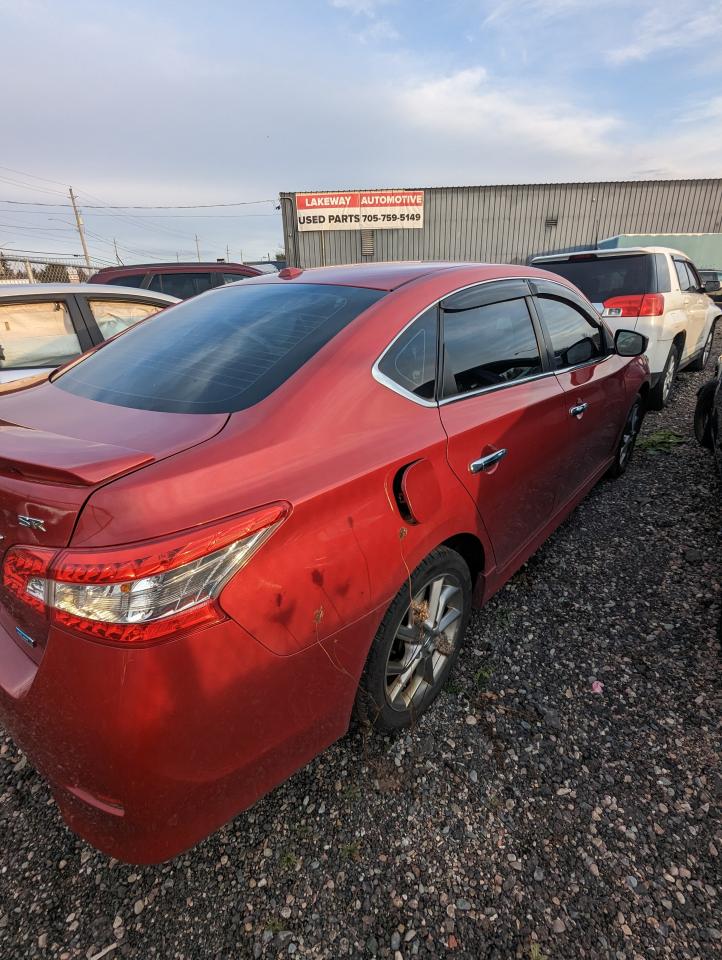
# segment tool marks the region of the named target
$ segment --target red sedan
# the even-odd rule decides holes
[[[541,270],[514,266],[397,262],[281,272],[210,292],[153,316],[33,386],[3,390],[0,396],[0,720],[50,783],[66,823],[100,849],[127,861],[156,862],[181,852],[251,804],[345,732],[354,706],[366,721],[383,731],[406,727],[431,705],[458,658],[472,605],[483,603],[512,575],[605,473],[621,474],[632,452],[650,383],[641,334],[618,330],[615,339],[576,287]]]

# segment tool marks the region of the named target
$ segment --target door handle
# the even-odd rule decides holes
[[[507,453],[507,449],[501,449],[473,461],[469,465],[469,471],[473,474],[485,471],[489,469],[503,459]]]
[[[584,402],[571,407],[569,411],[570,415],[581,419],[582,414],[585,412],[589,405],[587,402]]]

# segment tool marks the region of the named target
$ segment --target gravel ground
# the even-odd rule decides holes
[[[696,389],[706,375],[682,373],[672,409],[648,416],[631,469],[619,482],[602,481],[566,523],[471,624],[469,639],[452,684],[413,731],[396,739],[350,735],[195,850],[162,867],[134,868],[105,858],[65,830],[44,783],[5,736],[0,761],[0,957],[118,958],[389,957],[528,958],[708,958],[722,955],[722,828],[720,820],[720,655],[715,632],[720,608],[720,495],[710,455],[695,444],[691,424]],[[679,435],[682,441],[660,452],[661,429]]]

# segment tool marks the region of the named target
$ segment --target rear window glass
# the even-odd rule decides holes
[[[537,263],[538,266],[562,276],[579,288],[592,303],[599,304],[613,297],[653,292],[657,292],[656,275],[654,259],[653,255],[643,255],[635,256],[625,255],[617,257],[605,257],[597,259]]]
[[[133,408],[169,412],[194,413],[228,413],[244,409],[262,400],[292,375],[346,325],[385,294],[382,290],[314,284],[248,284],[221,287],[207,295],[170,308],[131,328],[54,380],[61,389],[93,400]]]

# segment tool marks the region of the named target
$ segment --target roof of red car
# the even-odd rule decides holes
[[[474,268],[478,271],[478,280],[501,278],[509,276],[549,276],[546,271],[524,266],[480,263],[437,261],[397,261],[393,262],[372,262],[302,269],[288,268],[277,274],[265,274],[252,280],[252,282],[298,282],[332,284],[362,287],[391,291],[411,281],[437,273]]]

